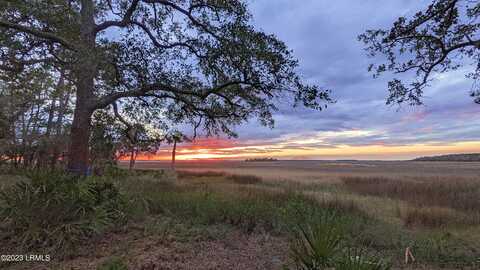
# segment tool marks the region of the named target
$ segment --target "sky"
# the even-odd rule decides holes
[[[386,74],[375,80],[367,70],[368,64],[382,60],[368,58],[356,36],[368,29],[388,28],[398,16],[410,16],[427,5],[431,1],[391,0],[387,1],[369,0],[356,1],[342,0],[333,1],[321,0],[304,0],[300,1],[282,0],[250,0],[250,7],[255,27],[268,33],[272,33],[285,42],[299,60],[299,72],[305,81],[330,89],[337,102],[321,112],[303,108],[292,108],[287,104],[280,104],[280,109],[275,115],[275,129],[262,126],[254,120],[236,128],[239,138],[229,139],[225,137],[199,138],[195,142],[179,145],[177,149],[177,159],[241,159],[257,157],[273,157],[281,159],[319,159],[398,160],[430,155],[480,152],[480,118],[476,117],[480,112],[480,105],[476,105],[468,94],[473,82],[463,76],[468,72],[468,67],[446,74],[436,75],[433,83],[425,92],[424,106],[404,107],[386,105],[387,83],[392,78],[392,74]],[[143,156],[138,159],[169,159],[170,151],[168,146],[154,156]]]

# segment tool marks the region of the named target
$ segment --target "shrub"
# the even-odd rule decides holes
[[[312,222],[305,225],[297,225],[298,229],[293,235],[290,255],[296,269],[303,270],[321,270],[325,269],[346,270],[386,270],[391,269],[389,265],[376,257],[369,255],[363,250],[347,247],[345,233],[342,228],[343,218],[337,216],[333,213],[329,213],[321,216]]]
[[[296,233],[292,242],[291,251],[291,257],[297,269],[306,270],[317,270],[328,268],[334,266],[335,260],[341,250],[340,243],[342,239],[342,234],[331,220],[327,220],[313,225],[298,225],[298,230]]]
[[[104,180],[92,178],[79,178],[57,173],[37,173],[29,175],[31,181],[22,181],[0,192],[0,218],[6,222],[6,227],[12,241],[18,244],[23,248],[33,248],[40,247],[54,250],[61,255],[68,255],[64,252],[72,251],[79,242],[91,236],[99,233],[126,218],[124,209],[126,202],[113,184]]]

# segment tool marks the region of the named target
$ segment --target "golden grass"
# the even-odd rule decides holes
[[[460,226],[473,226],[480,225],[480,181],[472,178],[434,177],[416,177],[397,179],[382,177],[345,177],[341,179],[348,190],[357,194],[377,197],[385,199],[392,199],[404,202],[403,204],[399,204],[397,212],[404,225],[410,228],[418,227],[429,228],[442,228]]]
[[[190,178],[209,177],[221,177],[226,175],[226,173],[222,171],[194,171],[184,170],[181,170],[177,171],[177,177],[181,179]]]
[[[242,174],[255,175],[261,177],[265,180],[284,180],[302,182],[302,183],[337,182],[344,176],[380,177],[385,176],[399,178],[406,176],[409,177],[425,177],[438,176],[461,177],[477,177],[480,162],[422,162],[400,161],[289,161],[267,162],[220,161],[211,162],[203,161],[177,161],[176,166],[177,170],[184,171],[220,171],[231,174]],[[136,165],[136,169],[161,169],[170,168],[170,162],[140,161]],[[128,166],[128,163],[121,162],[119,166]]]
[[[463,211],[476,212],[480,210],[480,181],[472,179],[443,177],[432,177],[397,179],[382,177],[372,177],[368,178],[362,177],[344,177],[343,182],[348,189],[359,194],[393,198],[403,200],[417,206],[430,206],[447,207]]]
[[[219,191],[232,194],[245,192],[231,185],[250,185],[256,190],[271,192],[286,190],[303,193],[312,197],[329,208],[358,209],[377,219],[393,224],[404,225],[409,228],[421,227],[426,228],[441,228],[459,226],[472,226],[480,224],[480,181],[471,177],[458,177],[426,176],[421,174],[408,176],[391,175],[384,169],[383,175],[353,175],[349,174],[327,175],[323,172],[316,175],[312,174],[306,181],[299,181],[298,177],[312,172],[305,170],[291,180],[281,178],[282,172],[271,169],[266,175],[263,167],[257,168],[249,168],[240,174],[231,173],[239,168],[225,171],[215,170],[178,171],[178,178],[190,183],[213,184],[208,187]],[[332,169],[341,165],[336,163],[335,166],[322,164]],[[370,165],[364,167],[370,170],[376,165]],[[271,176],[278,174],[277,179]]]
[[[466,174],[462,177],[423,175],[419,168],[411,167],[420,172],[416,175],[402,176],[398,174],[390,174],[388,168],[379,168],[377,164],[366,166],[351,165],[341,172],[335,171],[342,166],[335,164],[323,165],[322,170],[305,168],[295,168],[288,175],[288,167],[277,170],[268,164],[264,167],[242,169],[240,167],[223,171],[223,167],[191,170],[186,168],[175,172],[168,169],[161,171],[134,171],[116,179],[122,190],[136,196],[131,197],[148,206],[148,218],[152,218],[153,214],[161,216],[168,215],[192,218],[192,225],[201,222],[208,224],[218,222],[238,226],[249,232],[257,224],[260,231],[279,227],[280,217],[292,215],[296,200],[291,200],[297,195],[305,196],[299,208],[304,208],[312,202],[319,206],[319,210],[332,209],[347,216],[352,217],[353,241],[375,249],[388,252],[388,256],[400,259],[406,246],[413,245],[415,254],[419,260],[427,260],[426,256],[416,253],[423,249],[441,257],[454,252],[457,248],[438,246],[446,252],[435,250],[430,244],[420,245],[424,240],[444,232],[454,236],[448,243],[468,244],[468,249],[461,247],[460,251],[468,253],[471,246],[480,251],[480,232],[478,228],[480,221],[479,193],[480,181]],[[366,170],[357,175],[350,170]],[[295,202],[285,208],[287,200]],[[454,260],[462,261],[461,257]]]
[[[468,215],[464,213],[454,210],[450,208],[436,207],[414,207],[408,206],[400,210],[400,215],[403,221],[405,226],[409,228],[419,227],[430,228],[446,228],[450,226],[475,225],[480,224],[478,218],[474,215]]]

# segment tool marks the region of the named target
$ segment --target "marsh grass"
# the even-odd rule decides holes
[[[347,189],[358,194],[395,199],[408,203],[407,207],[399,208],[399,216],[407,227],[424,227],[437,228],[462,225],[473,226],[480,224],[480,181],[474,179],[456,178],[427,177],[419,178],[395,179],[380,177],[344,177],[342,180]]]
[[[325,188],[315,183],[310,190],[308,184],[292,184],[284,183],[277,186],[271,183],[263,181],[255,184],[240,184],[232,181],[229,174],[203,173],[177,177],[179,181],[160,181],[154,177],[130,178],[123,178],[118,183],[130,196],[143,200],[147,208],[144,215],[159,215],[164,219],[175,220],[177,229],[169,229],[169,233],[176,234],[178,239],[191,239],[205,235],[209,237],[221,237],[222,232],[212,228],[224,228],[228,226],[239,229],[246,233],[261,232],[283,235],[292,235],[299,224],[314,224],[319,218],[334,214],[338,228],[344,232],[344,239],[354,248],[366,248],[370,252],[381,251],[385,258],[393,258],[397,265],[402,263],[404,249],[409,246],[415,249],[415,257],[423,263],[451,263],[455,258],[460,262],[471,262],[475,253],[470,246],[461,246],[462,240],[454,236],[442,241],[432,241],[437,238],[422,231],[418,232],[407,230],[412,227],[433,228],[444,228],[444,223],[449,226],[458,225],[458,217],[467,217],[456,209],[446,207],[447,212],[441,212],[445,207],[438,207],[439,216],[428,219],[435,214],[423,209],[418,212],[415,204],[399,205],[397,213],[393,210],[395,203],[390,198],[400,198],[395,191],[380,196],[380,191],[363,195],[350,196],[337,185],[328,184]],[[383,220],[368,211],[369,208],[378,208],[384,205],[384,200],[388,200],[393,215],[397,215],[406,223],[406,227]],[[165,231],[165,223],[159,222],[152,226],[159,226],[160,235]],[[345,268],[360,262],[354,260],[345,262]],[[424,213],[427,217],[418,217]],[[375,193],[377,198],[370,198]],[[157,230],[150,227],[151,232]],[[467,221],[459,220],[462,224]],[[318,196],[319,192],[325,196]],[[434,242],[437,245],[428,245]],[[373,204],[365,207],[369,203]]]
[[[400,179],[396,179],[380,177],[345,177],[342,179],[345,186],[350,190],[361,194],[368,195],[386,197],[403,200],[418,206],[431,206],[448,207],[459,210],[472,212],[479,211],[480,207],[480,181],[472,179],[431,177]]]
[[[385,178],[347,178],[342,180],[344,184],[303,184],[282,182],[277,185],[272,181],[244,179],[245,176],[232,176],[241,180],[234,181],[231,174],[219,172],[210,172],[132,171],[114,169],[103,176],[91,179],[97,181],[106,181],[112,183],[125,203],[121,209],[128,221],[126,226],[139,227],[142,237],[155,237],[161,243],[168,241],[201,241],[207,239],[223,239],[225,234],[234,230],[249,233],[273,234],[288,239],[295,234],[299,224],[315,224],[327,216],[334,217],[335,229],[342,232],[342,237],[352,252],[360,248],[368,252],[361,258],[369,258],[368,254],[378,252],[400,265],[405,247],[412,247],[417,260],[424,264],[443,264],[448,266],[459,262],[472,264],[478,251],[474,249],[456,234],[447,233],[449,227],[475,223],[469,219],[476,212],[466,205],[476,205],[471,198],[471,191],[461,187],[461,183],[453,184],[453,191],[459,194],[447,198],[463,198],[463,203],[454,203],[456,207],[441,201],[437,193],[447,194],[448,183],[442,182],[441,191],[432,191],[436,186],[423,179],[396,180]],[[383,207],[400,218],[407,226],[398,222],[390,222],[391,217],[383,219],[384,212],[370,212],[371,209]],[[343,269],[353,269],[359,263],[365,267],[370,259],[360,260],[346,260]],[[417,193],[410,195],[412,183],[428,194]],[[476,188],[476,182],[467,182],[470,190]],[[422,231],[416,231],[416,227],[422,227]],[[397,201],[399,206],[394,210]]]
[[[124,178],[118,181],[121,190],[125,191],[136,204],[133,208],[144,215],[164,215],[193,224],[204,225],[212,225],[224,223],[241,229],[246,232],[251,232],[255,230],[262,230],[277,233],[287,231],[291,225],[296,223],[300,219],[310,218],[325,212],[337,212],[343,215],[351,215],[362,216],[361,211],[351,203],[340,201],[322,201],[310,196],[284,189],[267,188],[256,185],[258,179],[253,183],[250,177],[207,173],[201,173],[198,177],[204,180],[203,185],[197,185],[198,181],[182,181],[177,183],[170,181],[160,181],[154,177],[132,178]],[[179,176],[179,180],[188,177],[193,177],[190,172],[185,175]],[[213,184],[209,184],[214,179],[218,180]],[[233,181],[231,177],[242,180]],[[224,176],[219,180],[220,175]]]
[[[186,178],[190,178],[209,177],[222,177],[226,175],[226,173],[221,171],[193,171],[179,170],[181,171],[177,171],[177,174],[178,178],[182,179]]]
[[[456,211],[450,208],[436,207],[414,207],[408,206],[400,209],[400,216],[404,222],[405,225],[410,228],[418,227],[433,228],[444,228],[454,226],[461,226],[470,225],[474,226],[480,224],[480,220],[478,215],[473,213],[469,215],[462,212]]]
[[[258,184],[262,182],[262,178],[254,175],[237,175],[233,174],[235,175],[230,175],[226,178],[237,184],[246,185]]]

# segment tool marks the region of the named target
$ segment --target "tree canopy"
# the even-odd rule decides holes
[[[480,86],[475,83],[480,75],[480,5],[479,1],[459,0],[435,0],[424,10],[418,11],[412,18],[400,17],[395,21],[390,29],[381,29],[369,30],[359,36],[359,40],[365,44],[369,56],[382,55],[386,57],[386,62],[378,64],[371,64],[368,70],[374,72],[375,77],[387,71],[392,72],[398,75],[404,73],[412,73],[414,79],[407,82],[396,77],[388,83],[389,96],[386,104],[399,103],[407,103],[411,105],[421,105],[425,87],[428,87],[435,73],[443,73],[455,70],[465,66],[472,65],[472,70],[467,72],[466,77],[473,79],[474,83],[470,95],[475,98],[475,102],[480,104]]]
[[[222,133],[233,135],[232,127],[255,116],[263,125],[273,125],[272,113],[277,107],[278,98],[286,95],[293,96],[294,104],[321,110],[330,100],[329,91],[314,85],[304,84],[296,71],[298,62],[284,43],[274,36],[258,30],[251,24],[251,16],[244,0],[23,0],[5,0],[0,8],[0,66],[4,78],[12,79],[36,67],[48,67],[51,78],[57,78],[60,71],[65,74],[64,79],[73,84],[75,104],[70,141],[69,170],[84,172],[88,164],[88,143],[91,130],[90,125],[93,112],[100,109],[113,109],[112,104],[119,104],[117,112],[121,114],[143,107],[150,118],[160,121],[167,119],[173,123],[189,123],[206,131],[207,135]]]

